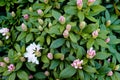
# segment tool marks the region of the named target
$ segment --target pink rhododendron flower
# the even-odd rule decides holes
[[[10,64],[8,67],[8,71],[14,71],[15,69],[15,68],[14,64]]]
[[[109,37],[104,41],[107,43],[111,42],[110,41],[110,38]]]
[[[37,12],[40,16],[41,15],[43,14],[43,11],[40,9],[38,9]]]
[[[59,18],[59,22],[62,24],[66,23],[65,22],[65,17],[64,16],[60,16]]]
[[[23,31],[27,31],[27,27],[23,22],[21,26],[21,27]]]
[[[71,26],[72,25],[68,24],[67,23],[66,30],[70,31],[71,30]]]
[[[96,51],[92,49],[94,48],[91,47],[87,52],[87,58],[91,59],[96,55]]]
[[[51,61],[53,58],[53,54],[52,53],[48,53],[47,56]]]
[[[112,70],[111,72],[110,70],[107,74],[108,76],[112,76],[113,74]]]
[[[76,59],[76,61],[75,59],[71,65],[73,67],[77,69],[82,69],[82,66],[83,60]]]
[[[66,29],[63,33],[64,38],[68,38],[69,34],[69,31],[67,30]]]
[[[77,7],[79,10],[82,9],[83,3],[83,1],[81,0],[77,0]]]
[[[5,67],[6,65],[4,62],[0,62],[0,65],[1,67]]]
[[[28,20],[29,19],[29,15],[28,14],[24,14],[23,16],[25,20]]]
[[[98,30],[96,30],[92,32],[92,37],[95,38],[98,36]]]

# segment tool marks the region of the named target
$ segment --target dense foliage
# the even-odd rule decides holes
[[[30,80],[28,79],[35,80],[65,80],[63,79],[70,80],[120,80],[120,67],[119,69],[120,63],[120,25],[120,4],[119,0],[1,0],[0,3],[0,61],[0,79],[5,80]]]

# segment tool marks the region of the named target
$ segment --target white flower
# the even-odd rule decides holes
[[[5,35],[7,40],[9,37],[8,32],[9,34],[9,29],[7,28],[3,28],[1,29],[0,30],[0,34],[1,32],[4,37]]]
[[[42,46],[41,48],[39,44],[37,45],[34,43],[31,44],[26,48],[26,52],[27,51],[24,55],[24,57],[28,58],[28,62],[33,62],[31,63],[39,64],[39,61],[38,61],[36,56],[38,56],[34,53],[37,52],[41,51],[39,50],[42,49]]]

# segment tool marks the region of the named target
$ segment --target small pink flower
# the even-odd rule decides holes
[[[67,23],[66,30],[70,31],[71,30],[71,26],[72,25],[68,24]]]
[[[83,1],[81,0],[77,0],[77,7],[80,11],[81,10],[83,5]]]
[[[94,48],[91,47],[87,52],[87,58],[91,59],[96,55],[96,51],[92,49]]]
[[[45,76],[49,76],[50,75],[49,71],[46,71],[44,72]]]
[[[69,34],[69,31],[67,30],[66,29],[63,33],[64,38],[68,38]]]
[[[48,53],[47,56],[51,61],[53,58],[53,54],[52,53]]]
[[[111,42],[110,41],[110,38],[109,37],[104,41],[107,43]]]
[[[5,35],[6,39],[8,39],[10,35],[9,30],[8,28],[2,28],[1,30],[0,28],[0,32],[4,37]]]
[[[60,16],[59,18],[59,22],[62,24],[66,23],[65,22],[65,17],[64,16]]]
[[[27,31],[27,27],[23,22],[21,26],[21,27],[23,31]]]
[[[112,70],[111,72],[110,70],[107,74],[107,76],[112,76],[113,74]]]
[[[83,60],[76,59],[76,61],[75,59],[71,65],[73,67],[77,69],[82,69],[82,66]]]
[[[33,79],[33,75],[29,75],[29,79]]]
[[[96,30],[92,32],[93,39],[94,37],[95,39],[98,35],[98,30]]]
[[[37,12],[40,16],[41,15],[43,14],[43,11],[40,9],[38,9]]]
[[[14,64],[10,64],[8,67],[8,71],[14,71],[15,69],[15,68]]]
[[[88,0],[88,4],[87,2],[88,6],[90,6],[97,0]]]
[[[4,59],[3,60],[7,63],[9,63],[9,58],[8,57],[4,57]]]
[[[5,67],[6,65],[4,62],[0,62],[0,65],[1,67]]]
[[[29,19],[29,15],[28,14],[24,14],[23,16],[25,20],[28,20]]]

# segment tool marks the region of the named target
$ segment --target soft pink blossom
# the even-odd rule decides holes
[[[28,78],[31,79],[33,79],[33,75],[30,74]]]
[[[83,3],[83,1],[81,0],[77,0],[77,7],[79,10],[82,9]]]
[[[87,2],[88,6],[90,6],[97,0],[88,0],[88,4]]]
[[[97,1],[95,0],[88,0],[88,2],[92,2],[90,3]]]
[[[66,30],[70,31],[71,30],[71,26],[72,25],[68,24],[67,23]]]
[[[95,38],[98,36],[98,30],[96,30],[92,32],[92,37]]]
[[[112,76],[113,74],[112,70],[111,72],[110,70],[107,74],[108,76]]]
[[[0,65],[1,67],[5,67],[6,65],[4,62],[0,62]]]
[[[53,58],[53,54],[52,53],[48,53],[47,56],[51,61]]]
[[[68,38],[69,34],[69,31],[67,30],[66,29],[63,33],[64,38]]]
[[[40,16],[41,15],[43,14],[43,11],[40,9],[38,9],[37,12]]]
[[[65,17],[64,16],[60,16],[59,18],[59,22],[62,24],[66,23],[65,22]]]
[[[15,68],[14,64],[10,64],[8,67],[8,71],[14,71],[15,69]]]
[[[87,49],[87,58],[91,59],[96,55],[96,51],[92,49],[94,48],[91,47],[88,51]]]
[[[23,31],[27,31],[27,27],[23,22],[21,26],[21,27]]]
[[[25,20],[28,20],[29,19],[29,15],[28,14],[24,14],[23,16]]]
[[[71,65],[73,67],[77,69],[82,69],[82,66],[83,60],[76,59],[76,61],[75,59]]]
[[[1,28],[0,31],[1,34],[7,38],[5,39],[8,39],[10,35],[9,33],[9,29],[7,28]]]
[[[110,38],[109,37],[104,41],[107,43],[111,42],[110,41]]]

